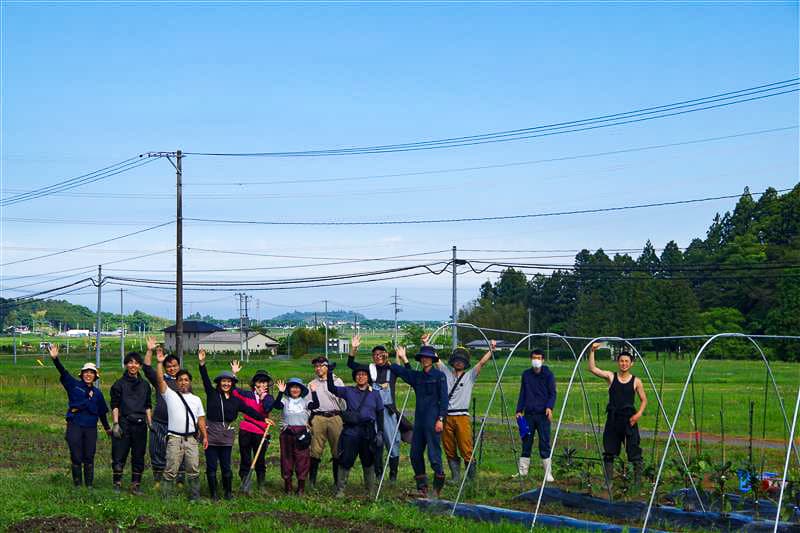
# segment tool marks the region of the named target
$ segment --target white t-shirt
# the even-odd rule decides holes
[[[166,403],[168,412],[168,432],[179,434],[194,433],[197,429],[194,423],[199,417],[206,416],[201,399],[197,396],[191,393],[181,394],[194,415],[194,422],[191,415],[187,414],[185,406],[178,393],[168,387],[162,395]],[[187,415],[188,417],[188,432],[187,429]]]

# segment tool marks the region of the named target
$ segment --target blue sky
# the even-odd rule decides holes
[[[3,185],[5,196],[56,182],[150,150],[221,151],[277,151],[395,143],[527,127],[670,103],[792,78],[798,74],[798,12],[796,3],[746,4],[348,4],[5,4],[4,8]],[[309,159],[223,159],[188,157],[184,160],[184,216],[262,220],[341,220],[483,216],[601,207],[738,193],[744,188],[789,187],[798,182],[798,135],[795,129],[700,144],[592,158],[460,172],[334,182],[308,182],[317,178],[369,176],[511,163],[694,140],[797,125],[797,93],[735,106],[624,126],[509,143],[409,153]],[[648,238],[659,248],[672,238],[682,246],[703,233],[716,212],[732,208],[733,200],[679,207],[518,221],[412,226],[325,228],[185,224],[185,269],[274,268],[326,261],[208,253],[197,249],[233,250],[289,256],[368,258],[458,248],[532,250],[641,247]],[[171,219],[174,215],[174,171],[162,160],[100,183],[3,209],[2,263],[106,239]],[[290,309],[320,310],[324,298],[375,317],[391,315],[390,297],[396,287],[404,300],[402,318],[445,319],[449,313],[449,277],[421,277],[348,287],[256,293],[262,319]],[[174,247],[174,226],[94,248],[2,268],[4,290],[22,284],[16,277],[96,264]],[[218,273],[186,272],[187,279],[260,279],[360,271],[415,263],[406,261]],[[175,262],[170,253],[108,266],[116,274],[168,279]],[[186,292],[187,310],[226,316],[237,314],[234,295]],[[171,291],[130,289],[125,306],[171,316]],[[463,253],[470,257],[545,257],[536,262],[572,262],[553,253]],[[459,300],[473,299],[486,276],[465,275],[460,278]],[[71,281],[66,278],[4,293],[6,297]],[[87,289],[69,299],[94,307],[94,298]],[[239,186],[236,182],[283,180],[301,183]],[[23,278],[29,284],[50,278]],[[107,304],[118,309],[118,295]]]

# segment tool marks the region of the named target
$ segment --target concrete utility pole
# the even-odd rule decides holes
[[[323,323],[325,327],[325,354],[326,360],[328,357],[328,330],[327,321],[328,303],[328,299],[323,300],[324,304],[324,308]]]
[[[13,361],[16,366],[17,363],[17,347],[16,338],[17,330],[16,326],[12,325],[13,348]]]
[[[457,335],[458,336],[456,323],[458,319],[457,314],[457,249],[455,245],[452,248],[453,259],[452,266],[452,320],[453,324],[452,329],[452,348],[454,351],[457,347],[458,343]]]
[[[527,309],[528,319],[528,328],[527,330],[529,336],[531,332],[531,309],[529,308]],[[527,346],[529,353],[531,349],[531,338],[532,337],[528,336],[527,342]]]
[[[395,289],[394,296],[394,345],[396,349],[398,345],[398,313],[402,311],[398,306],[398,296],[397,289]]]
[[[177,150],[175,154],[176,160],[175,166],[176,170],[176,195],[177,199],[176,212],[176,305],[175,309],[176,317],[176,336],[175,353],[180,362],[183,367],[183,274],[182,249],[182,154],[182,150]]]
[[[242,293],[235,293],[239,298],[240,329],[240,360],[244,360],[244,343],[243,334],[244,330],[243,319],[244,315],[243,304],[243,299],[246,295]]]
[[[120,340],[120,349],[121,365],[124,369],[125,345],[125,324],[123,312],[123,290],[124,289],[120,288],[120,313],[121,317]]]
[[[96,336],[96,365],[98,369],[100,366],[100,353],[101,349],[100,334],[102,328],[101,317],[101,299],[102,277],[102,266],[98,265],[97,299]]]
[[[248,313],[248,301],[253,298],[244,294],[244,316],[242,321],[244,325],[245,329],[244,333],[245,345],[245,361],[249,363],[249,331],[250,321]]]

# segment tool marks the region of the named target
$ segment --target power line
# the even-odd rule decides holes
[[[231,186],[299,184],[371,180],[401,177],[408,177],[426,175],[464,172],[540,164],[592,158],[683,146],[705,143],[797,129],[797,125],[745,132],[723,136],[711,137],[671,143],[644,146],[600,152],[532,160],[475,166],[428,170],[386,174],[345,177],[317,178],[289,178],[260,181],[244,181],[236,182],[226,181],[190,182],[184,185],[195,186]]]
[[[659,202],[621,206],[564,211],[510,215],[501,215],[485,217],[470,217],[431,219],[404,220],[340,221],[286,221],[280,220],[268,221],[198,218],[185,217],[185,221],[205,222],[223,224],[258,225],[293,226],[370,226],[434,224],[513,220],[599,213],[692,204],[736,198],[740,198],[742,193],[737,194],[682,200]],[[777,192],[785,192],[793,189],[788,188],[775,191]],[[761,195],[765,192],[751,193],[754,196]]]
[[[60,251],[29,258],[17,260],[1,264],[0,266],[6,266],[45,258],[80,250],[129,237],[170,225],[174,221],[170,221],[125,234],[100,241]]]
[[[32,274],[17,276],[3,276],[2,279],[5,280],[32,278],[57,274],[79,270],[84,270],[90,268],[94,269],[96,265],[87,265],[85,266],[72,268],[44,273]],[[169,249],[145,254],[133,257],[120,259],[111,261],[103,261],[103,265],[115,264],[117,263],[131,261],[156,255],[172,252],[175,250]]]
[[[309,157],[355,155],[426,150],[513,141],[590,130],[663,118],[733,105],[772,97],[797,91],[798,77],[787,80],[680,102],[590,118],[476,135],[396,144],[314,150],[275,152],[186,152],[187,155],[233,157]]]

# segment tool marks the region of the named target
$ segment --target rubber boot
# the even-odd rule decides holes
[[[520,457],[518,463],[518,473],[512,477],[527,477],[529,471],[530,463],[530,457]]]
[[[232,483],[233,475],[232,471],[227,473],[223,473],[221,478],[222,480],[222,484],[224,492],[223,496],[225,500],[230,500],[233,498],[232,493]]]
[[[434,492],[437,499],[439,498],[442,490],[445,484],[445,475],[443,472],[435,474],[433,485]]]
[[[551,483],[555,481],[552,475],[552,462],[550,458],[543,458],[542,461],[543,467],[545,474],[545,478],[547,483]]]
[[[642,461],[633,461],[633,490],[636,494],[641,490],[642,467]]]
[[[130,492],[134,495],[138,496],[143,494],[140,487],[141,483],[142,472],[133,472],[132,474]]]
[[[157,492],[160,488],[160,486],[163,479],[163,470],[154,468],[153,469],[154,488]]]
[[[292,478],[286,478],[288,479],[284,479],[284,493],[287,494],[291,494],[293,489],[293,482]]]
[[[188,497],[189,501],[196,501],[200,499],[200,481],[199,477],[188,478],[186,483],[188,487],[189,491]]]
[[[468,482],[472,483],[475,479],[476,475],[476,464],[473,458],[472,464],[471,462],[465,460],[465,474]]]
[[[310,461],[309,478],[309,483],[311,486],[315,486],[317,482],[318,469],[320,463],[320,459],[311,457]]]
[[[604,476],[605,482],[607,489],[611,492],[613,488],[614,470],[614,462],[604,462],[603,465]]]
[[[90,463],[84,463],[83,466],[84,483],[87,488],[93,488],[94,470],[94,464]]]
[[[81,464],[71,464],[71,470],[74,486],[78,487],[82,485],[82,468]]]
[[[303,496],[305,491],[306,480],[302,479],[298,479],[298,483],[296,492],[294,493],[299,496]]]
[[[175,486],[175,482],[162,478],[160,485],[160,492],[162,499],[168,499],[172,497],[174,492]]]
[[[461,478],[461,461],[457,458],[448,458],[447,460],[451,473],[451,478],[450,483],[455,484],[460,484]]]
[[[334,486],[338,486],[339,473],[340,473],[339,461],[335,459],[332,459],[332,471],[334,483]]]
[[[263,490],[265,486],[265,472],[256,472],[257,480],[257,487],[259,491],[263,491]]]
[[[350,470],[339,465],[337,476],[335,497],[339,498],[344,496],[346,484],[349,476]]]
[[[209,497],[216,502],[219,498],[217,490],[217,477],[215,472],[207,471],[206,475],[207,477],[207,481],[209,489]]]
[[[389,474],[389,480],[392,484],[396,483],[397,479],[399,466],[399,462],[400,458],[398,457],[390,457],[389,462],[390,473]]]
[[[376,490],[376,476],[374,466],[368,467],[363,468],[364,485],[367,492],[370,498],[374,498]]]
[[[112,474],[113,488],[114,492],[118,493],[121,492],[121,485],[123,473],[122,471],[113,471]]]
[[[427,476],[424,474],[415,476],[416,487],[419,494],[419,497],[424,499],[428,497],[428,487]]]

